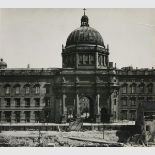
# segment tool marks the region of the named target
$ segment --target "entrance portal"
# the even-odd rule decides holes
[[[81,117],[82,118],[84,122],[90,122],[94,120],[92,120],[93,118],[93,108],[92,104],[93,106],[91,99],[90,99],[87,97],[82,97],[79,102],[79,106],[80,110],[79,108]]]
[[[101,122],[105,123],[109,122],[110,118],[110,114],[109,116],[107,109],[103,107],[101,110]]]

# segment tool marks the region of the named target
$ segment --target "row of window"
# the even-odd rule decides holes
[[[136,105],[137,99],[136,97],[131,97],[128,99],[127,97],[122,97],[121,100],[122,105],[125,105],[123,106],[127,105],[129,99],[129,104],[130,102],[131,104],[132,105]],[[144,101],[145,98],[144,97],[140,97],[139,96],[138,101]],[[148,101],[152,101],[153,99],[153,97],[147,97],[146,100]]]
[[[35,94],[40,94],[40,85],[34,85],[34,87],[32,88],[31,87],[28,83],[27,85],[26,85],[23,87],[25,95],[26,94],[30,94],[31,93],[31,89],[35,90],[34,91]],[[15,90],[12,90],[16,93],[14,94],[20,94],[21,92],[22,87],[20,85],[16,85],[12,88]],[[4,90],[6,95],[12,94],[11,93],[11,86],[7,84],[7,85],[4,86]],[[51,87],[47,86],[45,88],[45,92],[47,95],[50,91],[50,88]]]
[[[20,98],[16,98],[15,97],[14,102],[15,107],[21,107],[21,99]],[[11,107],[11,98],[5,98],[4,101],[5,107]],[[25,107],[30,107],[31,99],[29,98],[24,98],[24,101]],[[35,106],[38,107],[40,106],[40,98],[34,98]],[[50,104],[50,99],[46,98],[45,101],[45,106],[49,106]],[[1,102],[1,98],[0,101],[0,106],[2,103]]]
[[[146,93],[144,92],[149,93],[153,93],[153,84],[148,84],[146,87],[145,84],[141,84],[137,86],[136,84],[131,84],[128,88],[128,86],[129,85],[125,84],[123,85],[122,86],[122,93],[133,93],[131,94],[136,93]]]
[[[135,121],[136,119],[136,110],[128,110],[130,111],[126,110],[121,110],[120,117],[122,120],[130,120]]]
[[[21,111],[14,111],[14,118],[15,122],[21,122],[22,118],[25,122],[30,122],[31,115],[31,111],[24,111],[24,113],[23,113],[21,118]],[[4,116],[3,121],[10,122],[11,122],[13,117],[12,118],[13,112],[9,111],[5,111],[4,114]],[[34,111],[35,122],[40,122],[41,120],[42,114],[41,116],[41,111]],[[0,121],[2,121],[2,113],[0,110]],[[44,116],[46,116],[46,119],[49,115],[48,113]]]

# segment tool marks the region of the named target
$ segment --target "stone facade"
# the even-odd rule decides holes
[[[28,69],[11,69],[7,68],[7,64],[1,60],[0,65],[0,121],[3,123],[10,122],[14,123],[41,122],[46,122],[65,123],[73,119],[82,118],[84,122],[112,122],[120,120],[135,120],[138,106],[138,103],[144,101],[155,100],[155,69],[134,69],[130,67],[119,69],[113,66],[113,62],[109,62],[109,45],[105,46],[102,37],[99,32],[89,26],[89,19],[85,14],[81,19],[81,27],[73,31],[69,36],[66,43],[66,46],[62,46],[62,68],[40,69],[26,68]]]

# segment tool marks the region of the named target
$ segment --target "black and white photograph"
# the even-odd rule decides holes
[[[0,11],[0,147],[155,147],[155,9],[147,8],[42,8],[1,8]]]

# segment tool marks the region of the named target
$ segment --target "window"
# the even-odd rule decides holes
[[[6,95],[10,94],[10,86],[6,86],[5,89],[5,94],[8,94]]]
[[[82,64],[83,64],[83,55],[81,53],[79,56],[79,63]]]
[[[100,66],[101,64],[101,60],[102,62],[101,57],[101,55],[98,56],[98,62]]]
[[[15,122],[18,123],[20,122],[20,111],[15,111]]]
[[[136,93],[136,86],[137,85],[133,84],[131,86],[131,92],[132,94]]]
[[[6,122],[11,122],[11,111],[5,111],[5,118]]]
[[[30,111],[25,111],[25,122],[30,122]]]
[[[117,101],[118,100],[114,99],[114,105],[116,105]]]
[[[89,54],[85,55],[85,64],[89,64],[89,55],[87,55]]]
[[[152,101],[153,99],[153,97],[147,97],[147,101]]]
[[[127,110],[122,110],[121,112],[122,120],[127,120]]]
[[[90,56],[89,54],[90,60],[90,64],[94,64],[95,63],[94,59],[94,55],[92,53]]]
[[[6,107],[10,107],[11,105],[11,100],[12,99],[8,98],[3,99],[5,100],[5,103]]]
[[[139,87],[139,93],[144,93],[145,84],[144,86],[144,84],[140,84]]]
[[[15,107],[20,107],[20,98],[16,98],[15,101]]]
[[[35,122],[40,122],[40,111],[35,111]]]
[[[0,110],[0,122],[1,120],[1,116],[2,112]]]
[[[40,106],[40,98],[36,98],[34,99],[35,101],[35,106],[38,107]]]
[[[15,94],[19,94],[20,92],[20,87],[21,86],[17,85],[15,87]]]
[[[139,101],[143,101],[144,99],[144,97],[139,97],[139,99],[138,97]]]
[[[136,104],[136,98],[130,98],[131,102],[131,106],[135,106]]]
[[[28,86],[25,86],[25,94],[30,94],[30,86],[26,85]]]
[[[122,99],[122,105],[125,106],[127,105],[127,98],[125,97],[123,98]]]
[[[49,94],[50,92],[50,85],[46,85],[45,88],[46,94]]]
[[[146,87],[148,88],[148,93],[153,93],[153,84],[150,84]]]
[[[49,98],[45,98],[45,105],[46,107],[50,106],[50,99]]]
[[[122,93],[126,94],[127,92],[127,84],[124,84],[122,87]]]
[[[35,94],[39,94],[40,92],[40,88],[37,84],[37,86],[35,86]]]
[[[130,110],[130,119],[131,121],[135,121],[136,119],[136,110]]]
[[[30,107],[30,98],[25,98],[25,107]]]

